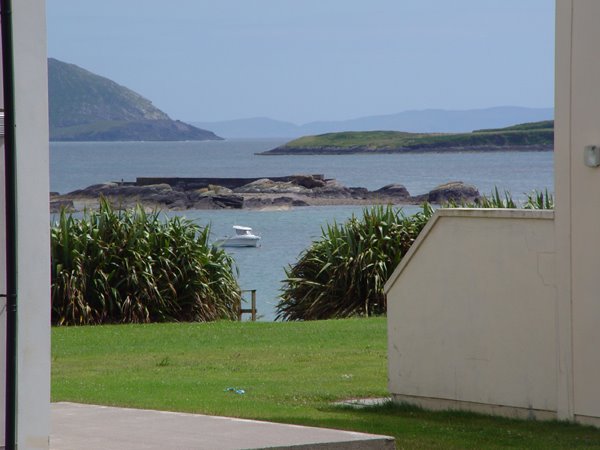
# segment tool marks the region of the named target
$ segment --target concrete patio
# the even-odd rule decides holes
[[[291,448],[299,450],[327,449],[372,450],[378,449],[391,450],[395,448],[394,439],[391,437],[328,429],[281,424],[241,419],[193,414],[89,405],[61,402],[51,404],[51,424],[50,449],[61,450],[99,450],[112,449],[135,450],[164,449],[199,449],[222,450],[247,449],[284,449]]]

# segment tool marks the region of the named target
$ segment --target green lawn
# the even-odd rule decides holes
[[[52,400],[182,411],[241,417],[361,431],[396,436],[398,448],[540,448],[600,447],[600,430],[568,424],[509,420],[464,413],[435,413],[390,405],[360,410],[331,406],[332,401],[349,398],[386,396],[386,331],[385,318],[290,323],[233,323],[125,325],[53,328]],[[243,389],[245,394],[237,394],[227,388]]]

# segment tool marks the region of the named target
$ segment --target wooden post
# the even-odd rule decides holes
[[[251,313],[251,321],[256,321],[257,314],[256,301],[256,288],[251,290],[242,290],[241,293],[250,292],[251,294],[251,308],[242,308],[241,304],[242,300],[241,298],[240,300],[238,312],[238,320],[242,321],[242,314],[247,313]]]
[[[256,291],[255,289],[251,291],[251,308],[252,310],[251,315],[251,319],[253,322],[256,321]]]

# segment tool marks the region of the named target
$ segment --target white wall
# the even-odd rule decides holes
[[[600,145],[600,28],[597,23],[600,18],[600,2],[596,0],[558,0],[557,9],[556,121],[556,183],[557,199],[556,214],[559,267],[560,310],[564,332],[561,338],[561,360],[566,374],[563,380],[565,394],[562,402],[566,417],[574,415],[577,420],[600,424],[600,389],[597,384],[600,377],[600,352],[597,347],[600,340],[600,288],[597,283],[600,279],[600,240],[597,235],[600,228],[600,168],[586,167],[583,163],[583,150],[586,145]]]
[[[386,285],[388,300],[388,341],[389,387],[397,400],[409,401],[433,408],[460,408],[515,416],[549,418],[555,415],[557,374],[556,345],[554,222],[552,211],[484,210],[438,210]]]
[[[17,431],[18,449],[47,449],[49,445],[50,423],[50,364],[49,219],[48,195],[49,189],[47,81],[45,9],[45,0],[13,0],[13,28],[14,32],[16,120],[18,229],[18,351]],[[4,170],[0,170],[0,234],[2,249],[4,246]],[[5,267],[3,259],[0,263],[0,287],[4,293]],[[0,364],[4,375],[5,344],[0,341]],[[4,407],[2,406],[0,421],[4,427]],[[0,390],[4,395],[4,380],[2,380]]]

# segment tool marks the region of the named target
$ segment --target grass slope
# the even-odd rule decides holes
[[[331,406],[333,400],[357,397],[386,396],[386,319],[376,318],[309,322],[274,323],[224,322],[197,324],[162,324],[59,328],[52,329],[52,401],[68,401],[224,415],[393,435],[399,448],[543,448],[600,447],[600,429],[555,422],[546,423],[510,420],[465,413],[437,413],[390,405],[360,410]],[[245,395],[225,390],[229,387],[244,389]]]
[[[168,115],[156,108],[152,102],[133,91],[112,81],[72,64],[49,58],[48,63],[49,110],[50,128],[65,127],[90,123],[102,120],[110,121],[169,120]]]
[[[553,121],[546,121],[518,125],[499,129],[476,130],[470,133],[413,133],[392,131],[343,132],[301,137],[262,154],[326,153],[390,152],[423,151],[464,150],[474,149],[527,148],[550,149],[553,145]]]

